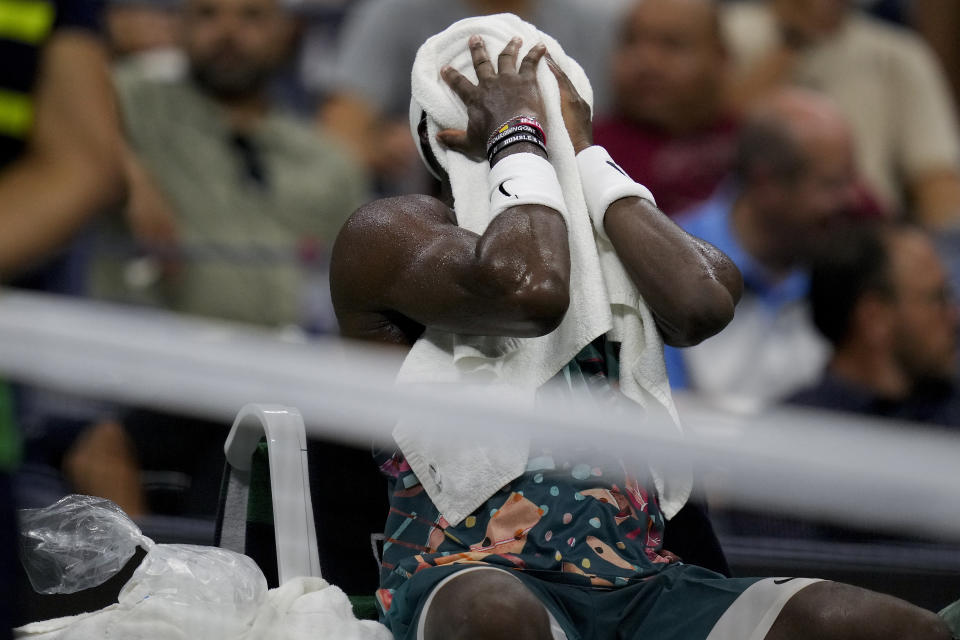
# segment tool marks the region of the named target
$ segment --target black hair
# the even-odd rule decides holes
[[[421,111],[421,114],[417,129],[418,138],[415,142],[421,147],[425,160],[436,175],[443,176],[447,175],[445,170],[441,166],[434,153],[427,137],[427,115],[425,111]]]
[[[891,298],[895,295],[890,265],[889,248],[889,237],[904,226],[890,223],[862,223],[853,223],[834,234],[825,250],[815,262],[812,270],[809,296],[813,321],[818,330],[836,347],[848,339],[855,310],[862,297],[869,293]]]

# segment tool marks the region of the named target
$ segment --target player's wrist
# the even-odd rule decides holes
[[[589,121],[584,125],[580,122],[572,126],[568,124],[567,127],[569,136],[576,155],[594,145],[592,131],[592,127]]]
[[[655,198],[647,188],[631,179],[622,168],[618,166],[602,146],[593,145],[577,153],[576,159],[588,212],[598,235],[607,238],[604,222],[607,210],[613,202],[626,197],[639,197],[656,206]]]
[[[521,144],[524,151],[535,152],[531,147],[538,147],[546,155],[546,135],[542,125],[536,117],[530,115],[518,114],[504,121],[493,130],[487,140],[486,156],[491,166],[505,150]]]
[[[575,154],[578,154],[582,151],[594,145],[592,139],[588,136],[579,136],[577,137],[571,136],[571,141],[573,145]]]
[[[554,169],[545,156],[535,153],[514,152],[501,158],[490,170],[488,178],[488,188],[491,216],[494,217],[509,208],[522,205],[539,205],[548,207],[558,211],[563,215],[566,209],[562,189]],[[520,146],[515,144],[511,149]]]
[[[546,141],[546,135],[542,124],[541,123],[542,119],[531,112],[523,112],[503,119],[496,127],[492,128],[488,136],[487,141],[488,146],[492,143],[497,136],[502,135],[512,129],[518,127],[525,127],[539,135],[544,142]]]
[[[505,148],[489,158],[489,163],[491,168],[504,159],[512,155],[527,153],[535,155],[548,160],[548,155],[545,149],[538,145],[528,142],[519,142]]]

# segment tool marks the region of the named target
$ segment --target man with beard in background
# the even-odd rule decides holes
[[[128,214],[102,229],[91,280],[94,296],[118,301],[141,303],[173,311],[279,329],[298,324],[311,331],[329,330],[333,318],[309,303],[325,294],[324,248],[350,213],[366,199],[366,176],[335,143],[276,107],[269,86],[291,48],[294,26],[279,0],[186,0],[181,7],[182,44],[188,60],[188,75],[178,80],[160,80],[118,71],[116,85],[130,150],[126,160],[131,192]],[[183,418],[136,410],[120,417],[144,471],[147,511],[212,519],[218,499],[223,442],[229,425],[201,423]],[[83,477],[88,492],[114,499],[116,464],[103,465],[103,450],[87,446],[81,455],[72,455],[74,481]],[[131,278],[133,267],[149,262],[153,270]]]

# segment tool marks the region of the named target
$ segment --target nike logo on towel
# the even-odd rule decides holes
[[[504,186],[507,181],[508,180],[504,180],[499,186],[498,189],[502,194],[508,197],[518,198],[518,196],[517,195],[508,193],[504,187]]]

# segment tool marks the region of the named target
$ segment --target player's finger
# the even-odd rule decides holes
[[[540,43],[530,49],[530,50],[523,59],[520,65],[519,71],[520,75],[525,76],[531,79],[535,77],[537,66],[540,60],[546,52],[546,44]]]
[[[480,81],[491,78],[495,75],[493,64],[487,52],[482,38],[478,35],[472,35],[469,40],[469,46],[475,70]]]
[[[567,75],[548,52],[545,57],[549,68],[557,80],[561,98],[564,104],[581,102],[582,99],[574,84]]]
[[[546,53],[545,58],[549,68],[557,80],[560,89],[561,95],[568,96],[579,96],[575,88],[567,75],[559,66],[549,53]]]
[[[497,71],[501,74],[505,72],[513,73],[516,72],[518,54],[522,41],[520,37],[514,37],[509,41],[500,54],[498,58],[498,67]]]
[[[469,80],[455,69],[449,66],[446,66],[441,69],[441,76],[444,80],[463,102],[467,102],[473,95],[477,88]]]

